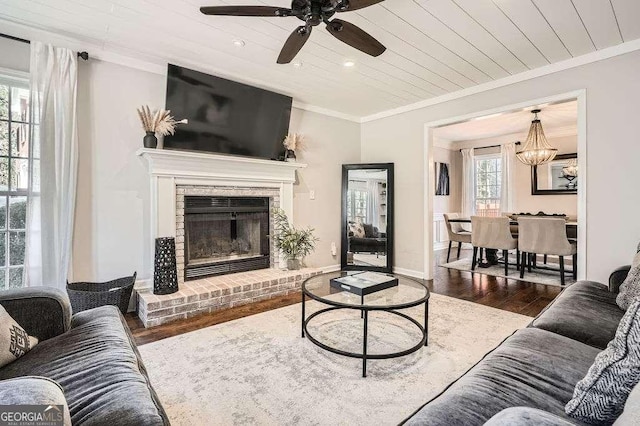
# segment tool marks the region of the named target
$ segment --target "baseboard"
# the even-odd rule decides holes
[[[424,272],[413,270],[403,268],[395,267],[394,266],[393,271],[393,272],[398,274],[407,276],[420,279],[424,279]]]
[[[341,265],[339,264],[333,264],[335,265],[331,265],[323,267],[317,268],[321,270],[322,270],[323,273],[336,272],[341,270]]]

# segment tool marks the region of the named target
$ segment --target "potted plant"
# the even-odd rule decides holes
[[[283,144],[286,150],[285,157],[285,161],[292,162],[296,162],[296,150],[302,150],[304,139],[302,134],[295,133],[291,133],[284,139]]]
[[[143,139],[144,148],[156,148],[158,141],[156,134],[157,133],[163,136],[174,135],[176,124],[187,124],[189,120],[185,119],[177,122],[170,114],[170,110],[159,110],[152,112],[149,107],[146,105],[137,110],[140,119],[144,130],[146,134]]]
[[[281,250],[287,260],[287,269],[292,270],[300,270],[301,260],[313,251],[318,240],[313,234],[314,228],[297,229],[289,223],[287,216],[284,211],[279,209],[274,214],[274,227],[276,232],[275,243],[276,247]]]

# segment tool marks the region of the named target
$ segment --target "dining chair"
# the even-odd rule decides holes
[[[443,214],[445,221],[449,239],[449,243],[447,257],[447,264],[449,261],[451,248],[454,241],[458,243],[457,252],[457,257],[459,260],[460,256],[461,244],[466,243],[471,244],[471,233],[467,231],[462,227],[461,223],[454,222],[450,222],[451,219],[456,219],[460,218],[460,213],[447,213]]]
[[[561,285],[565,286],[565,277],[564,256],[572,256],[573,270],[572,269],[574,280],[577,276],[577,245],[569,240],[567,234],[566,220],[564,218],[532,217],[518,217],[519,234],[518,243],[518,247],[521,253],[522,259],[520,263],[520,277],[524,279],[525,266],[531,262],[524,262],[528,256],[533,253],[545,255],[558,256],[560,269],[561,281]]]
[[[510,219],[507,217],[488,217],[472,216],[471,219],[472,226],[471,237],[473,248],[472,270],[475,270],[477,259],[478,249],[489,249],[502,250],[505,266],[505,276],[508,276],[508,252],[513,249],[517,249],[518,245],[518,240],[512,237],[510,226]]]

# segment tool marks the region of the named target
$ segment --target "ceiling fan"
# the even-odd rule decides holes
[[[384,0],[292,0],[291,8],[286,8],[267,6],[209,6],[200,8],[201,12],[206,15],[233,16],[280,17],[296,17],[306,23],[294,30],[285,43],[277,60],[277,64],[286,64],[291,62],[307,41],[314,27],[324,23],[328,31],[339,40],[369,55],[376,57],[381,55],[387,48],[370,35],[355,25],[337,18],[330,20],[336,13],[352,11],[364,8],[381,2]]]

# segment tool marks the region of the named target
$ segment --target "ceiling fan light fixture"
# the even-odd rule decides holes
[[[294,68],[301,68],[303,65],[303,63],[299,61],[295,61],[291,63]]]
[[[351,68],[355,66],[355,62],[351,60],[345,60],[343,64],[344,67],[347,68]]]
[[[233,39],[233,44],[237,47],[243,47],[247,44],[242,40],[238,39],[234,40]]]
[[[528,135],[524,146],[522,150],[516,153],[518,160],[527,165],[534,166],[540,165],[548,162],[552,160],[556,157],[558,150],[552,147],[548,142],[544,133],[541,122],[537,115],[540,111],[538,108],[530,111],[535,115],[530,127]]]

